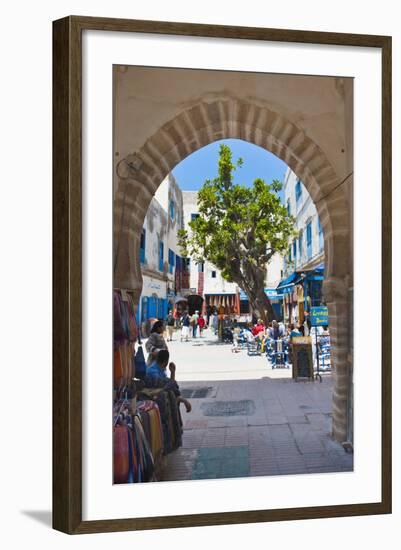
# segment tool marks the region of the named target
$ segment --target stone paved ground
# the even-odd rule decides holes
[[[184,424],[183,447],[167,457],[163,480],[178,480],[295,474],[346,471],[353,470],[353,455],[345,452],[342,446],[331,439],[331,401],[332,383],[330,375],[325,375],[322,382],[292,381],[290,369],[272,369],[265,357],[248,357],[245,351],[233,355],[229,345],[219,345],[211,334],[206,334],[205,338],[181,343],[176,341],[169,344],[171,359],[177,363],[177,379],[184,393],[207,388],[209,393],[206,397],[190,398],[192,409],[191,413],[182,412]]]

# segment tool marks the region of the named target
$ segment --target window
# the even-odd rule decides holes
[[[323,229],[320,220],[319,216],[318,218],[318,226],[319,244],[319,251],[321,251],[324,247],[324,242]]]
[[[306,229],[307,253],[308,259],[312,257],[312,221],[311,221],[307,224]]]
[[[159,271],[163,271],[164,269],[164,243],[161,241],[159,241]]]
[[[298,178],[295,188],[296,201],[298,202],[300,199],[302,195],[302,184],[300,180]]]
[[[174,253],[170,248],[168,252],[169,269],[169,273],[172,274],[174,269],[175,261],[175,255]]]
[[[287,202],[287,211],[288,215],[291,215],[291,210],[290,199],[288,199]]]
[[[204,262],[201,262],[197,264],[198,266],[198,272],[204,272]]]
[[[143,227],[141,234],[140,241],[140,263],[144,264],[145,262],[145,251],[146,235],[146,231]]]
[[[301,230],[299,234],[298,241],[298,243],[299,257],[301,261],[303,249],[303,231]]]
[[[296,239],[294,239],[293,244],[293,255],[295,261],[297,254]]]
[[[173,200],[170,200],[169,208],[170,216],[170,217],[173,222],[175,215],[175,205]]]
[[[197,213],[191,213],[191,221],[193,221],[197,219],[200,215]]]
[[[217,274],[215,270],[211,271],[211,278],[216,278]]]

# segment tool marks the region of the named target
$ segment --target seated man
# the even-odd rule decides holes
[[[168,350],[162,349],[158,353],[154,362],[147,368],[145,380],[145,384],[147,387],[160,388],[173,391],[177,398],[177,403],[184,403],[187,412],[190,412],[192,408],[190,402],[181,396],[179,388],[175,378],[176,368],[174,363],[170,362],[169,367],[170,373],[170,377],[167,376],[166,371],[169,360],[169,354]]]

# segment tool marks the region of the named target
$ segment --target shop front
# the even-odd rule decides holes
[[[284,294],[278,291],[274,288],[265,288],[265,294],[269,299],[274,311],[275,315],[275,320],[279,321],[283,321],[284,301]],[[239,294],[240,311],[240,315],[252,315],[252,309],[249,302],[249,299],[245,292],[241,290]]]
[[[143,287],[136,314],[136,320],[141,329],[141,333],[144,337],[148,335],[150,322],[154,319],[165,319],[167,315],[169,306],[169,301],[167,289],[167,281],[163,281],[158,279],[147,276],[143,276]]]
[[[208,316],[214,313],[221,315],[240,315],[240,298],[238,293],[221,293],[219,294],[205,294],[205,311]]]
[[[303,308],[300,304],[299,298],[302,291],[302,274],[294,272],[280,282],[275,291],[283,296],[283,320],[287,323],[295,323],[299,322],[300,312],[303,318]],[[303,292],[302,297],[303,299]]]
[[[305,320],[305,314],[309,312],[312,307],[320,306],[324,304],[322,291],[324,276],[324,264],[321,264],[312,270],[305,270],[301,272],[294,272],[280,282],[276,290],[283,295],[284,320],[288,323],[303,324]]]

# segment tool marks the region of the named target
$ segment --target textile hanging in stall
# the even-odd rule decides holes
[[[138,330],[135,315],[135,309],[132,295],[128,292],[124,290],[115,289],[113,293],[113,357],[114,361],[113,366],[113,379],[114,389],[118,390],[125,386],[130,385],[135,374],[135,368],[134,359],[135,351],[134,344],[138,337]]]
[[[114,388],[117,389],[129,384],[135,375],[134,350],[134,343],[126,341],[122,341],[120,342],[115,342],[114,345],[113,377]]]
[[[114,329],[114,342],[126,340],[133,342],[137,340],[138,336],[138,330],[135,315],[135,310],[133,298],[128,292],[121,290],[114,290],[113,297],[113,309],[114,317],[113,315]]]
[[[113,478],[115,484],[148,482],[153,480],[154,466],[154,459],[140,419],[138,415],[133,415],[125,410],[123,414],[119,414],[115,419],[115,424],[113,434]]]
[[[141,420],[146,437],[150,445],[150,447],[155,463],[160,457],[163,450],[163,438],[162,423],[159,409],[156,403],[150,400],[140,401],[137,404],[137,411],[140,415]]]
[[[146,400],[151,399],[155,401],[160,412],[163,436],[163,453],[165,456],[182,445],[182,420],[175,393],[171,390],[148,388],[144,388],[138,395],[138,400]]]

